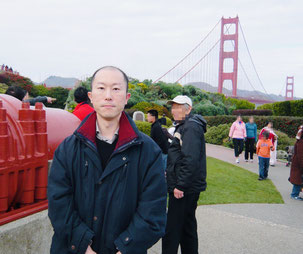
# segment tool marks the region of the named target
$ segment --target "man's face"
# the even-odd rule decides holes
[[[147,121],[150,123],[154,123],[155,121],[155,116],[152,116],[149,112],[147,115]]]
[[[127,85],[121,72],[115,69],[110,68],[106,68],[99,71],[95,76],[92,86],[92,91],[88,93],[88,95],[95,110],[99,116],[107,120],[111,120],[116,118],[120,115],[128,101],[130,97],[130,93],[127,93],[126,85]]]
[[[185,105],[181,104],[173,103],[172,106],[171,110],[174,120],[177,121],[185,120],[186,115],[188,115],[190,113],[191,109],[191,107],[188,107],[188,110]]]

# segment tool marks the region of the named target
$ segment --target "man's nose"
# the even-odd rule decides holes
[[[112,94],[111,89],[106,89],[105,99],[107,100],[111,100],[112,98]]]

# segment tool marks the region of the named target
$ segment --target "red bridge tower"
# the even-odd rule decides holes
[[[294,90],[294,79],[293,75],[292,77],[287,76],[286,81],[286,89],[285,100],[293,100]]]
[[[231,80],[232,84],[232,96],[235,97],[237,96],[237,83],[238,61],[238,25],[239,19],[238,17],[225,19],[222,16],[221,25],[221,39],[220,44],[219,67],[219,74],[218,93],[222,93],[223,89],[223,85],[225,80]],[[233,68],[232,72],[224,72],[224,60],[229,58],[233,59]],[[224,45],[229,41],[233,41],[234,49],[233,51],[228,52],[224,50]],[[229,34],[224,31],[225,25],[227,25],[230,24],[230,26],[235,25],[235,33],[233,34]],[[227,29],[227,30],[231,27],[228,27]]]

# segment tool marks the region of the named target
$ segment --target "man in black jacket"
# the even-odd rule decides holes
[[[160,239],[165,233],[167,196],[163,162],[161,150],[149,137],[138,130],[135,124],[123,110],[130,96],[127,89],[128,85],[128,79],[124,72],[114,67],[103,67],[95,72],[92,78],[92,89],[89,96],[95,110],[84,119],[74,134],[64,140],[56,150],[50,172],[48,187],[49,215],[54,231],[50,254],[66,254],[70,253],[79,254],[146,254],[148,249]]]
[[[27,91],[18,86],[11,86],[6,90],[5,94],[11,95],[12,96],[20,100],[20,101],[29,102],[31,106],[34,106],[36,102],[49,103],[51,104],[52,102],[56,100],[56,99],[51,97],[45,96],[38,96],[34,98],[29,98],[29,95]]]
[[[206,158],[204,132],[206,131],[206,121],[199,115],[194,115],[190,114],[192,107],[192,102],[190,98],[186,96],[178,96],[167,103],[172,104],[172,114],[177,124],[173,140],[168,151],[167,178],[168,191],[169,195],[169,201],[166,234],[162,241],[162,254],[177,254],[179,245],[181,245],[181,250],[182,254],[198,254],[198,246],[197,223],[195,213],[199,196],[201,191],[205,191],[206,187]]]
[[[156,142],[161,149],[164,162],[165,167],[166,166],[168,149],[169,146],[168,139],[164,133],[162,129],[161,125],[158,119],[158,111],[153,109],[151,110],[149,110],[147,114],[147,119],[149,123],[152,123],[151,128],[151,133],[150,135],[152,139]]]

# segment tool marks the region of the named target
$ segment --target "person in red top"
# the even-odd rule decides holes
[[[94,109],[94,108],[89,105],[88,90],[84,87],[81,86],[77,88],[74,93],[74,98],[75,100],[78,104],[75,108],[73,112],[74,115],[78,117],[81,121],[88,115],[95,110]]]

